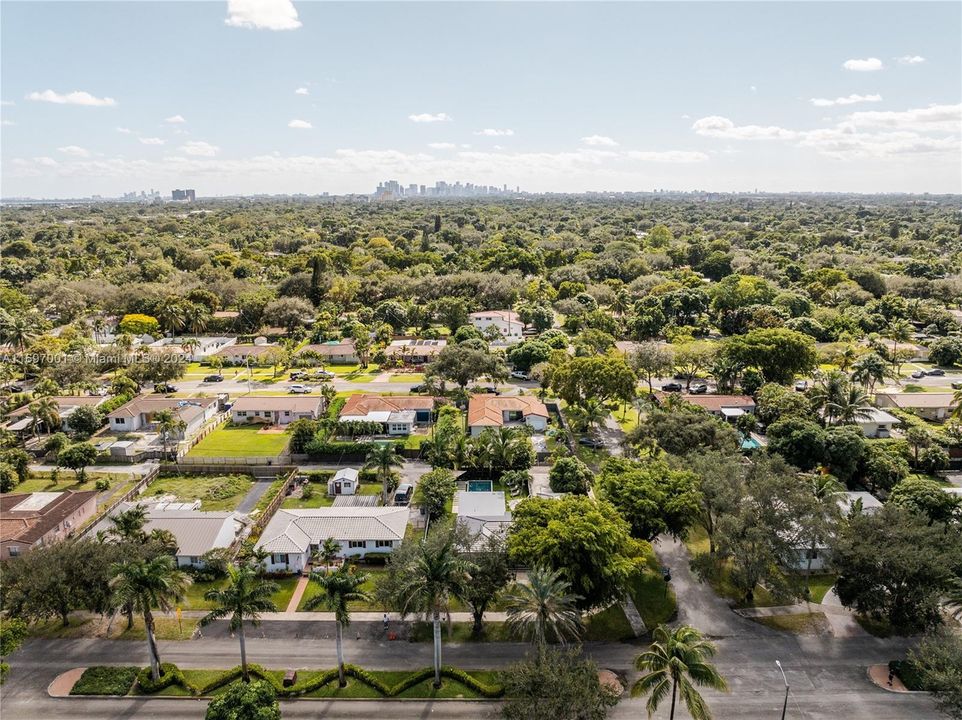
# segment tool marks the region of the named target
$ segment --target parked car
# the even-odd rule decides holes
[[[224,381],[224,376],[220,374],[213,374],[204,377],[203,382],[208,383],[215,383]]]
[[[962,381],[951,382],[951,388],[954,390],[962,390]]]
[[[662,385],[661,388],[662,390],[668,392],[681,392],[683,388],[681,384],[676,382],[670,382]]]
[[[177,392],[178,388],[168,383],[160,383],[154,385],[154,392],[163,394],[167,394]]]
[[[314,371],[313,376],[317,377],[326,378],[332,378],[336,377],[336,374],[330,371],[321,369]]]
[[[290,380],[299,380],[304,379],[306,373],[302,371],[294,371],[290,373]]]
[[[294,384],[289,386],[289,393],[298,394],[308,394],[312,392],[313,388],[310,386],[302,384]]]
[[[919,370],[912,373],[911,372],[911,377],[915,379],[919,379],[924,378],[927,374],[923,371]]]
[[[600,439],[588,436],[583,436],[578,439],[578,444],[593,449],[601,449],[605,447],[604,442]]]
[[[925,375],[930,376],[937,377],[941,377],[945,375],[945,371],[941,369],[937,368],[936,369],[930,370],[925,373]]]
[[[689,389],[690,394],[705,394],[708,392],[708,388],[707,384],[698,384],[691,386],[690,391]]]
[[[529,379],[529,375],[525,372],[521,371],[511,371],[511,377],[517,379],[526,381]]]
[[[426,385],[415,385],[410,388],[410,392],[414,394],[422,393],[426,391]]]
[[[795,391],[800,392],[806,392],[808,388],[808,381],[804,380],[800,380],[794,383],[794,387]]]
[[[4,391],[12,393],[19,393],[23,392],[23,386],[18,384],[7,384],[3,389]]]
[[[403,483],[398,486],[394,496],[394,505],[409,505],[413,488],[411,484]]]

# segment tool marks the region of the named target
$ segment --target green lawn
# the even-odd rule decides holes
[[[646,550],[639,569],[634,572],[630,579],[629,592],[634,603],[649,631],[661,624],[669,622],[676,613],[677,607],[674,591],[664,581],[660,565],[650,545],[646,545]]]
[[[732,600],[735,607],[769,607],[783,604],[773,597],[770,591],[762,586],[756,587],[753,597],[753,602],[749,605],[744,602],[743,594],[734,586],[731,580],[731,567],[730,562],[722,562],[708,582],[718,595]],[[690,531],[685,543],[692,557],[702,553],[707,553],[709,549],[709,544],[707,536],[702,528],[695,528]]]
[[[836,574],[812,574],[808,582],[809,596],[809,600],[814,603],[821,603],[828,591],[834,585],[837,578]]]
[[[395,374],[390,377],[389,382],[404,383],[421,383],[424,379],[424,374]]]
[[[302,509],[324,507],[328,507],[332,506],[335,498],[326,494],[326,484],[322,483],[314,483],[315,490],[313,496],[306,500],[299,497],[289,497],[284,500],[281,507],[285,509]],[[382,490],[380,484],[372,483],[361,483],[356,494],[361,495],[380,495]]]
[[[826,635],[831,632],[830,626],[824,613],[820,612],[793,614],[751,618],[759,623],[773,629],[800,635]]]
[[[146,635],[142,618],[135,615],[133,627],[128,630],[126,618],[118,613],[110,626],[110,633],[106,633],[107,623],[97,619],[84,618],[80,619],[71,618],[69,626],[64,627],[59,619],[43,621],[30,625],[28,629],[28,636],[33,637],[51,639],[78,639],[99,637],[120,640],[145,641]],[[155,615],[155,633],[158,640],[190,640],[197,624],[197,618],[184,618],[180,621],[172,617],[159,617]]]
[[[194,446],[188,454],[193,457],[271,457],[279,455],[286,450],[290,437],[288,433],[261,433],[262,425],[244,425],[234,426],[228,425],[213,431]]]
[[[620,604],[616,603],[604,610],[594,614],[587,620],[581,640],[590,641],[615,641],[629,639],[636,637]]]
[[[148,486],[145,493],[152,495],[175,495],[180,502],[189,502],[197,499],[201,500],[201,510],[212,511],[234,510],[253,485],[254,481],[252,477],[247,475],[172,475],[159,477]]]
[[[458,643],[471,642],[512,642],[518,639],[508,631],[506,623],[485,621],[483,625],[483,634],[479,639],[473,635],[473,622],[460,622],[452,623],[451,631],[449,635],[447,623],[442,623],[442,642]],[[412,628],[411,635],[411,640],[415,642],[433,642],[433,625],[429,622],[416,622]]]
[[[367,593],[373,597],[378,577],[387,571],[381,567],[357,566],[357,572],[367,575],[366,581],[361,585],[360,590]],[[308,601],[322,592],[319,586],[314,582],[310,582],[307,587],[298,606],[297,611],[306,611],[306,606]],[[354,601],[349,603],[349,611],[380,611],[384,609],[381,605],[372,600],[370,601]],[[323,607],[316,611],[325,611]]]
[[[75,491],[93,490],[97,480],[104,478],[108,479],[112,486],[128,481],[134,476],[123,473],[109,473],[87,472],[85,481],[81,483],[76,483],[76,474],[71,470],[61,469],[56,483],[51,481],[49,472],[31,472],[29,478],[14,488],[13,492],[18,493]]]

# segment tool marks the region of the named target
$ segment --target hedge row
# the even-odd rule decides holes
[[[86,669],[70,691],[70,695],[115,695],[122,696],[128,694],[135,680],[138,676],[138,668],[127,666],[94,666]]]
[[[374,442],[330,441],[319,441],[315,439],[306,444],[304,450],[311,457],[330,455],[346,455],[365,456],[373,447],[384,443]],[[398,452],[404,449],[405,441],[393,441]]]
[[[243,673],[240,666],[232,668],[202,687],[191,685],[177,666],[168,662],[161,665],[162,675],[156,683],[151,679],[149,667],[141,669],[136,677],[140,690],[146,694],[152,694],[176,684],[195,696],[204,696],[241,678]],[[394,697],[434,676],[433,668],[426,668],[413,672],[396,685],[390,686],[368,671],[353,665],[345,665],[345,674],[367,685],[386,697]],[[268,672],[259,664],[248,664],[249,675],[268,682],[279,697],[296,697],[319,689],[338,679],[338,669],[333,669],[290,687],[282,687],[275,675]],[[464,671],[456,668],[446,666],[441,668],[442,677],[457,681],[482,696],[493,699],[503,696],[503,688],[483,683]]]

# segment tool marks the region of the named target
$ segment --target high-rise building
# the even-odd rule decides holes
[[[182,201],[186,200],[187,196],[185,191],[180,189],[174,189],[171,194],[173,201]]]

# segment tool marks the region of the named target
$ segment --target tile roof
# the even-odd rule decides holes
[[[16,540],[28,544],[32,544],[45,535],[97,495],[97,491],[83,491],[77,492],[68,490],[60,493],[17,493],[0,495],[0,541]],[[33,496],[53,496],[37,508],[29,503]]]
[[[319,412],[323,398],[316,395],[286,395],[282,396],[245,396],[234,399],[232,410],[237,411],[267,410],[275,411],[308,412]]]
[[[388,396],[366,395],[350,395],[340,413],[339,416],[363,416],[375,412],[399,412],[407,410],[433,410],[436,398],[429,396]]]
[[[178,548],[177,554],[184,556],[200,556],[217,547],[228,547],[234,536],[234,528],[231,529],[228,542],[216,542],[226,523],[235,524],[233,512],[173,511],[153,510],[149,513],[145,531],[150,532],[156,529],[166,530],[172,533],[177,540]]]
[[[530,396],[514,396],[474,395],[469,400],[467,421],[469,426],[500,426],[504,425],[503,416],[503,411],[521,411],[524,418],[532,415],[546,418],[549,416],[546,406],[537,398]]]
[[[124,417],[134,417],[144,413],[156,413],[163,410],[173,410],[186,421],[203,412],[213,404],[217,404],[217,399],[204,397],[184,399],[170,398],[157,395],[141,395],[131,400],[108,414],[107,418]]]
[[[341,355],[351,355],[355,354],[355,345],[353,340],[349,339],[334,343],[307,344],[295,354],[300,355],[307,352],[312,352],[322,356]]]
[[[901,408],[921,408],[934,409],[949,408],[955,406],[954,397],[954,393],[934,393],[923,392],[919,393],[891,393],[879,394],[878,398],[886,398],[895,406]]]
[[[305,509],[279,510],[264,529],[257,547],[272,553],[294,553],[307,551],[311,544],[319,544],[330,537],[340,541],[361,540],[403,540],[410,512],[408,507],[330,507]]]
[[[216,351],[213,355],[225,357],[236,356],[258,356],[266,354],[270,350],[280,347],[276,344],[265,344],[261,345],[233,345],[222,348]]]

